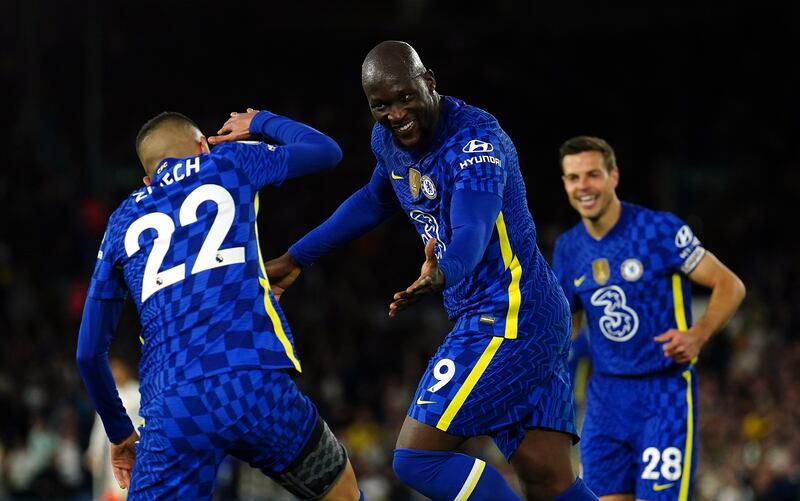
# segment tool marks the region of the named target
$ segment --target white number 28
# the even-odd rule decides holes
[[[668,481],[674,481],[681,477],[682,470],[681,466],[682,460],[682,454],[681,450],[675,447],[670,447],[666,448],[662,451],[655,447],[648,447],[643,451],[642,460],[646,465],[641,478],[648,480],[657,480],[662,477]],[[656,470],[660,461],[661,462],[660,473]]]
[[[229,192],[221,186],[213,184],[204,184],[192,191],[182,203],[178,217],[180,226],[187,226],[198,221],[197,210],[202,203],[210,201],[217,205],[217,213],[197,255],[191,274],[223,266],[245,262],[245,247],[220,248],[235,219],[235,203]],[[141,301],[143,302],[159,290],[185,279],[186,273],[184,263],[162,271],[160,269],[169,248],[176,227],[171,217],[162,212],[153,212],[139,218],[127,230],[124,243],[126,252],[129,257],[140,250],[139,236],[148,229],[155,229],[157,234],[143,272]]]

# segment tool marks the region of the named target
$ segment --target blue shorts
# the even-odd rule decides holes
[[[218,467],[227,454],[235,456],[268,475],[281,474],[300,453],[314,429],[317,419],[317,411],[311,401],[301,393],[289,375],[281,371],[254,370],[230,372],[171,388],[141,406],[143,420],[128,501],[174,499],[211,500]]]
[[[585,482],[599,496],[614,494],[634,494],[638,500],[684,500],[692,498],[693,479],[697,458],[697,379],[694,369],[685,367],[646,377],[618,377],[595,374],[589,380],[586,411],[582,433],[581,458]]]
[[[508,460],[523,440],[526,429],[545,428],[570,434],[577,441],[572,391],[567,366],[569,346],[569,317],[545,333],[524,332],[520,327],[519,338],[511,339],[491,335],[475,329],[475,323],[468,320],[458,322],[430,361],[413,398],[408,414],[412,418],[451,434],[468,437],[486,435],[491,437]]]

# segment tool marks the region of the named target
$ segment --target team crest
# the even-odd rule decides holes
[[[643,271],[643,264],[637,259],[633,258],[629,258],[622,263],[620,271],[623,278],[629,282],[633,282],[637,280],[642,277]]]
[[[427,198],[432,200],[436,198],[437,192],[435,185],[430,177],[426,175],[427,176],[422,176],[421,181],[421,189],[423,193]]]
[[[604,285],[608,281],[610,277],[610,272],[608,260],[604,258],[592,260],[592,267],[593,277],[596,283],[600,285]]]
[[[412,197],[416,198],[419,194],[421,186],[421,172],[413,168],[409,168],[409,173],[408,171],[409,179],[409,187]]]

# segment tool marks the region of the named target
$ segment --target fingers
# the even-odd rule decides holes
[[[436,261],[435,250],[436,245],[437,241],[436,238],[431,238],[426,244],[425,249],[425,253],[426,261],[432,261],[430,260]]]
[[[114,466],[112,469],[113,474],[120,488],[124,489],[128,488],[130,484],[131,470]]]
[[[674,336],[674,332],[671,330],[654,337],[654,341],[659,343],[663,343],[672,340]]]

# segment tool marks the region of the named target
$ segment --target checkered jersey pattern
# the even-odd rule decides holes
[[[142,399],[146,401],[166,387],[234,369],[255,368],[300,368],[295,354],[290,330],[280,309],[270,292],[263,272],[256,234],[256,200],[260,187],[282,183],[286,175],[288,154],[283,148],[259,143],[228,143],[217,147],[209,154],[181,159],[166,159],[157,168],[150,186],[133,192],[111,216],[89,289],[89,296],[100,299],[123,297],[129,289],[138,308],[144,342],[140,370]]]
[[[573,310],[584,309],[587,318],[592,362],[595,371],[606,374],[639,375],[660,371],[672,365],[672,360],[664,356],[660,345],[652,339],[671,328],[677,328],[680,319],[691,325],[690,284],[686,274],[691,272],[706,252],[688,226],[671,213],[658,212],[623,202],[620,220],[600,241],[595,240],[587,233],[582,221],[563,234],[556,243],[553,260],[553,268]]]
[[[137,458],[130,495],[131,500],[189,499],[194,500],[212,500],[214,482],[218,466],[226,454],[231,454],[270,475],[281,473],[297,458],[314,430],[318,413],[309,399],[300,392],[287,373],[280,371],[263,371],[254,370],[227,373],[170,388],[144,403],[141,411],[145,424],[137,450]]]
[[[496,328],[502,330],[509,308],[509,286],[512,281],[512,271],[503,258],[502,247],[506,243],[522,270],[518,286],[521,292],[520,322],[536,323],[538,333],[549,332],[549,327],[558,323],[568,313],[566,303],[555,279],[537,247],[535,226],[527,205],[525,188],[515,148],[511,140],[491,114],[451,97],[442,96],[439,123],[430,147],[423,152],[408,151],[398,146],[391,133],[380,124],[375,125],[372,136],[372,149],[378,161],[375,173],[391,183],[401,207],[425,242],[432,238],[437,238],[436,256],[443,257],[452,238],[450,203],[454,191],[465,189],[493,193],[502,197],[503,231],[496,225],[484,255],[471,275],[444,290],[445,307],[451,319],[485,314],[494,318]],[[419,187],[414,186],[415,180],[421,182]]]
[[[674,367],[658,374],[644,377],[620,377],[597,374],[591,377],[588,384],[587,409],[584,421],[581,455],[585,482],[599,496],[617,493],[634,493],[637,499],[656,500],[678,500],[682,489],[689,496],[681,499],[691,499],[693,478],[697,460],[697,403],[698,382],[694,369]]]

